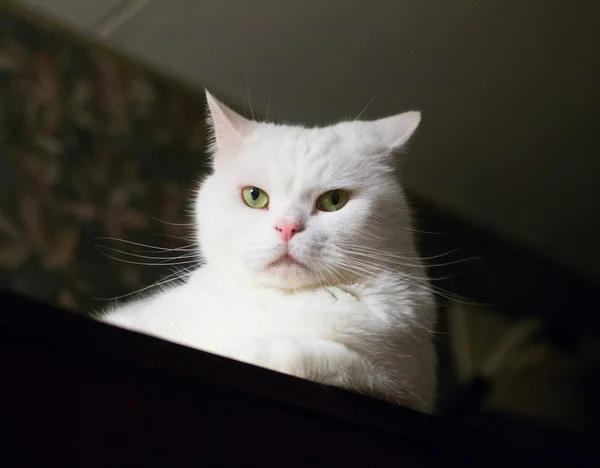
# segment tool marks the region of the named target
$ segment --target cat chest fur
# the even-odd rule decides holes
[[[416,319],[425,320],[426,316],[414,314],[413,307],[418,302],[398,286],[388,280],[388,287],[378,287],[362,284],[316,288],[304,291],[289,292],[267,288],[248,287],[229,281],[223,281],[212,275],[209,269],[201,269],[188,283],[162,293],[151,301],[134,321],[150,332],[183,344],[217,352],[221,345],[241,337],[283,336],[316,338],[336,341],[350,345],[362,345],[389,335],[390,339],[399,339],[403,329],[407,330],[413,327]]]

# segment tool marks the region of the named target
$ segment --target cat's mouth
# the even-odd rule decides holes
[[[288,253],[286,253],[279,258],[275,261],[269,264],[269,267],[276,267],[281,266],[286,267],[297,266],[305,268],[307,267]]]

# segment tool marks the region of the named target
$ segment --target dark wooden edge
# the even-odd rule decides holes
[[[488,428],[469,427],[377,401],[360,395],[281,374],[175,344],[94,321],[85,317],[46,306],[7,292],[0,292],[0,340],[17,341],[28,346],[56,350],[74,354],[91,362],[103,362],[119,368],[126,367],[131,374],[150,373],[156,378],[175,380],[184,385],[194,385],[205,394],[212,392],[243,402],[294,416],[396,438],[419,445],[423,444],[441,452],[478,454],[485,457],[512,457],[537,459],[546,458],[550,453],[577,460],[593,452],[584,435],[559,432],[515,425],[501,432]]]

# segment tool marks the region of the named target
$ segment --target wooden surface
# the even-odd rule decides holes
[[[0,323],[0,364],[2,371],[0,414],[10,437],[4,438],[4,460],[10,460],[9,466],[234,466],[257,463],[270,466],[450,466],[455,465],[504,466],[515,461],[533,463],[556,462],[584,465],[592,461],[584,436],[542,431],[523,431],[516,425],[496,430],[468,427],[378,402],[355,394],[290,377],[98,323],[83,317],[43,306],[9,294],[1,294]]]

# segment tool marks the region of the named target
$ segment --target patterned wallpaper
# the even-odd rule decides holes
[[[189,237],[186,214],[191,188],[205,164],[205,103],[203,97],[100,47],[82,41],[31,18],[0,8],[0,285],[46,302],[83,312],[103,305],[102,299],[113,298],[149,285],[172,272],[174,253],[140,245],[181,248]]]

